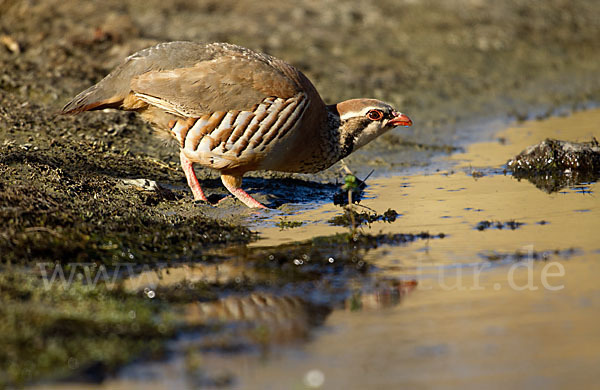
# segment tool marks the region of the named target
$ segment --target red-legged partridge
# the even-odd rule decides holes
[[[181,164],[195,199],[207,201],[193,170],[194,163],[218,170],[224,185],[232,194],[249,207],[265,207],[241,189],[242,177],[248,171],[265,170],[304,173],[314,173],[325,169],[382,134],[397,126],[411,126],[411,120],[388,104],[374,99],[354,99],[331,105],[325,105],[317,91],[304,74],[282,60],[235,45],[223,43],[201,44],[189,42],[169,42],[145,49],[134,54],[97,84],[80,93],[62,109],[63,115],[107,108],[137,111],[158,130],[170,132],[179,142]]]

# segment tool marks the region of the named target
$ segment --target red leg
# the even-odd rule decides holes
[[[193,169],[193,164],[184,154],[181,150],[180,155],[181,165],[186,176],[187,182],[192,191],[195,200],[202,200],[208,202],[208,200],[204,194],[201,188],[195,173]]]
[[[224,185],[234,196],[247,206],[251,208],[260,208],[267,209],[267,207],[263,205],[248,194],[241,188],[242,179],[241,176],[234,176],[222,174],[221,178]]]

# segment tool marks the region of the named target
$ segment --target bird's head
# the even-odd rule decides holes
[[[374,139],[392,129],[399,126],[407,127],[413,125],[410,118],[394,109],[391,105],[375,99],[352,99],[328,107],[329,111],[335,116],[339,117],[340,140],[348,150],[348,154],[372,141]]]

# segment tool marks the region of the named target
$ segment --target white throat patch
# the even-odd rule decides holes
[[[380,135],[386,132],[391,129],[385,127],[379,122],[371,122],[355,137],[354,142],[354,150],[358,149],[370,142],[376,138]]]

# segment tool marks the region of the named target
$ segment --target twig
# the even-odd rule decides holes
[[[361,207],[366,209],[372,212],[376,213],[376,210],[373,209],[367,206],[360,204],[355,204],[355,206]]]
[[[341,160],[340,161],[342,170],[348,175],[352,175],[353,174],[352,172],[346,164],[343,159]]]
[[[179,170],[172,167],[167,164],[164,163],[164,162],[149,158],[146,159],[163,168],[164,168],[168,169],[174,172],[179,172]]]
[[[352,188],[348,188],[348,204],[347,209],[350,215],[350,218],[352,226],[352,238],[354,239],[356,235],[357,229],[356,222],[354,216],[353,210],[352,209],[353,205],[352,200]]]
[[[62,235],[59,233],[55,231],[45,227],[40,227],[42,226],[38,227],[30,227],[25,229],[26,232],[45,232],[50,234],[58,238],[62,238]]]
[[[366,183],[367,179],[374,173],[374,169],[372,169],[370,173],[369,171],[369,174],[361,181],[364,183]]]

